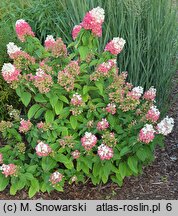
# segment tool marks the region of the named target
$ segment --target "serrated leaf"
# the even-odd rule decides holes
[[[73,167],[73,162],[67,158],[68,157],[60,153],[58,153],[55,157],[54,159],[59,162],[63,163],[66,167],[68,169],[72,169]]]
[[[13,184],[12,186],[11,184],[10,191],[10,195],[15,195],[17,193],[18,187],[17,189],[17,184]]]
[[[120,156],[124,156],[125,155],[131,151],[129,147],[127,146],[125,147],[122,149],[121,148],[120,155]]]
[[[28,92],[23,92],[21,95],[21,99],[23,104],[27,107],[31,100],[31,94]]]
[[[28,119],[31,119],[41,107],[39,104],[35,104],[29,109],[28,114]]]
[[[46,108],[42,107],[44,108],[41,108],[35,113],[34,118],[37,119],[41,116],[44,111],[46,111]]]
[[[42,170],[43,168],[44,172],[47,172],[54,168],[56,165],[56,161],[53,159],[49,157],[43,157],[42,160]]]

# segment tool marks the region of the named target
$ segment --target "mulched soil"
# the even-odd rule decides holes
[[[113,183],[109,183],[105,185],[93,186],[89,181],[86,185],[81,184],[75,185],[66,185],[63,192],[53,192],[50,194],[44,193],[39,193],[32,199],[47,200],[51,199],[58,200],[79,199],[88,200],[92,200],[99,199],[97,200],[117,199],[115,200],[124,199],[149,200],[156,199],[178,200],[178,71],[174,79],[175,88],[172,94],[172,105],[168,113],[168,115],[174,118],[175,124],[173,132],[166,138],[165,147],[164,149],[157,148],[156,150],[154,163],[144,169],[142,175],[137,177],[129,177],[125,179],[122,189]],[[29,199],[26,191],[19,192],[16,196],[10,196],[8,189],[0,193],[0,199],[12,200],[17,199]]]

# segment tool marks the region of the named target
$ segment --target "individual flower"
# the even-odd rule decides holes
[[[0,154],[0,164],[4,163],[3,162],[3,156],[1,152]]]
[[[76,159],[80,157],[80,152],[77,150],[74,151],[70,154],[72,155],[74,159]]]
[[[172,130],[174,126],[174,120],[173,118],[169,118],[167,115],[166,118],[164,118],[161,122],[157,124],[157,127],[156,127],[159,134],[167,135],[172,132]]]
[[[155,99],[156,95],[156,89],[154,87],[150,87],[150,89],[144,93],[143,97],[144,99],[153,101]]]
[[[81,139],[82,146],[86,149],[84,150],[90,150],[91,149],[96,145],[97,141],[97,137],[91,133],[89,132],[85,132],[85,134]]]
[[[31,124],[30,120],[27,120],[27,121],[23,119],[20,121],[19,131],[22,133],[25,133],[29,131],[32,126],[32,122]]]
[[[79,33],[82,28],[82,26],[80,25],[75,25],[72,31],[72,37],[74,41],[77,37]]]
[[[7,164],[9,165],[3,164],[1,168],[2,170],[2,174],[6,175],[4,176],[7,177],[15,174],[17,169],[17,166],[13,164]]]
[[[129,91],[127,95],[130,97],[132,97],[134,99],[138,100],[141,96],[143,93],[143,88],[140,86],[136,87],[134,87],[130,92]]]
[[[13,81],[17,81],[18,79],[18,77],[20,73],[20,71],[16,69],[16,67],[10,63],[4,63],[3,67],[2,68],[2,75],[4,79],[7,83],[12,83]]]
[[[154,122],[155,122],[159,119],[160,113],[156,106],[151,106],[151,107],[148,111],[146,115],[146,119],[151,121]]]
[[[151,124],[147,124],[140,130],[139,137],[139,141],[143,142],[148,144],[149,143],[154,139],[155,135],[154,136],[155,132],[155,131],[152,125]]]
[[[40,93],[46,93],[50,91],[50,88],[53,84],[52,76],[50,74],[46,74],[41,68],[38,68],[36,72],[36,74],[33,78],[33,80],[35,87],[37,87]]]
[[[35,149],[36,150],[36,154],[39,156],[43,157],[44,156],[48,156],[52,151],[51,147],[47,144],[46,144],[41,141],[42,142],[39,142]]]
[[[114,36],[113,40],[111,40],[107,45],[106,43],[105,51],[109,51],[110,53],[114,55],[118,55],[122,50],[126,42],[123,38],[115,37]]]
[[[112,114],[113,116],[116,112],[116,104],[112,103],[109,103],[106,108],[106,110],[107,112]]]
[[[102,33],[102,24],[104,21],[105,16],[104,14],[104,10],[102,8],[98,7],[94,8],[90,11],[87,13],[86,14],[81,24],[82,27],[87,30],[91,30],[94,35],[100,37],[101,37]]]
[[[25,40],[25,36],[30,35],[28,36],[33,36],[33,37],[35,36],[33,31],[32,30],[30,26],[25,20],[21,19],[16,21],[16,25],[15,26],[17,35],[20,41],[21,40],[23,43]]]
[[[101,160],[110,160],[113,156],[113,149],[112,148],[107,146],[108,145],[101,144],[98,148],[98,154]]]
[[[81,95],[78,94],[78,93],[74,93],[76,94],[73,94],[71,101],[71,104],[75,106],[81,106],[83,103]]]
[[[46,49],[52,50],[55,45],[56,42],[52,35],[47,35],[47,36],[44,43]]]
[[[10,57],[11,58],[15,58],[13,57],[19,55],[22,51],[21,52],[21,47],[19,47],[12,42],[9,42],[7,45],[7,52]]]
[[[50,181],[52,185],[54,185],[62,181],[63,175],[57,171],[56,171],[50,175],[50,177],[49,181]]]
[[[108,128],[109,126],[109,122],[105,119],[103,117],[102,121],[98,122],[97,125],[97,129],[100,130],[104,130]]]

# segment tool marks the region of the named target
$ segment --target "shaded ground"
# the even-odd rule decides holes
[[[56,199],[54,200],[63,199],[124,199],[138,199],[142,200],[153,199],[178,199],[178,71],[174,80],[176,85],[175,89],[172,95],[172,100],[173,104],[170,109],[168,115],[174,118],[175,124],[174,131],[166,138],[166,142],[165,149],[156,149],[156,158],[154,162],[151,166],[147,167],[143,170],[143,175],[136,177],[130,177],[125,179],[123,187],[119,188],[116,184],[108,183],[107,185],[94,187],[91,183],[74,185],[65,185],[64,193],[58,192],[52,192],[50,195],[46,193],[39,193],[32,199]],[[0,193],[0,199],[28,199],[27,193],[24,191],[20,192],[15,196],[10,196],[8,190],[4,190],[6,191]]]

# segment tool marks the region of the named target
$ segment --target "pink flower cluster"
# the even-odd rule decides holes
[[[101,144],[98,148],[98,154],[101,160],[110,160],[113,156],[113,149],[112,148],[107,146],[108,145]]]
[[[102,25],[104,21],[105,16],[104,14],[104,10],[102,8],[98,7],[94,8],[90,11],[87,13],[86,14],[81,24],[82,27],[87,30],[91,30],[94,35],[100,37],[101,37],[102,33]]]
[[[160,113],[156,106],[152,106],[150,109],[150,111],[149,109],[146,115],[146,119],[151,121],[154,122],[155,122],[159,119]]]
[[[143,88],[140,86],[136,87],[134,87],[130,92],[129,91],[127,95],[132,98],[137,100],[142,96],[143,92]]]
[[[80,157],[80,152],[77,150],[74,151],[70,154],[72,155],[74,159],[76,159]]]
[[[64,69],[63,71],[59,71],[58,76],[58,82],[61,86],[65,88],[66,91],[69,91],[74,89],[74,87],[75,77],[80,74],[80,66],[79,66],[77,61],[71,61]]]
[[[150,87],[150,89],[144,93],[143,97],[144,99],[153,101],[155,99],[156,95],[156,89],[154,87]]]
[[[78,93],[74,93],[76,94],[73,94],[73,96],[71,100],[71,104],[75,106],[81,106],[83,102],[82,99],[81,95],[78,94]]]
[[[85,132],[84,138],[83,136],[81,139],[82,146],[86,149],[84,150],[90,150],[91,149],[96,145],[97,141],[97,137],[91,133],[89,132]]]
[[[16,27],[15,25],[17,35],[20,41],[21,40],[23,43],[25,40],[25,36],[29,35],[34,37],[34,33],[31,28],[30,26],[25,20],[21,19],[16,21]]]
[[[139,135],[139,139],[140,141],[148,144],[149,143],[154,139],[155,135],[154,136],[155,132],[155,131],[152,125],[150,124],[146,124],[140,131]]]
[[[13,164],[9,164],[7,165],[3,164],[1,168],[2,170],[2,174],[6,175],[4,176],[7,177],[15,174],[17,169],[17,166]]]
[[[52,35],[48,35],[44,43],[45,45],[46,50],[51,51],[53,55],[57,57],[62,57],[60,56],[66,57],[67,55],[67,49],[65,44],[64,43],[61,38],[57,38],[55,42],[55,40]]]
[[[109,51],[110,53],[114,55],[118,55],[122,50],[126,42],[125,41],[123,38],[115,37],[114,36],[113,40],[111,40],[107,45],[106,43],[105,51]]]
[[[10,57],[10,58],[14,59],[14,57],[18,56],[22,51],[21,52],[21,47],[19,47],[12,42],[9,42],[7,45],[7,52]]]
[[[16,69],[16,67],[10,63],[4,63],[3,67],[2,68],[2,75],[4,79],[7,83],[12,83],[13,81],[17,81],[18,79],[18,77],[20,73],[20,71]]]
[[[172,130],[174,126],[174,120],[173,118],[169,118],[168,116],[162,120],[157,126],[157,130],[159,134],[162,134],[166,136],[167,135],[172,132]]]
[[[50,181],[52,185],[54,185],[62,181],[63,175],[57,171],[55,171],[55,172],[51,174],[49,181]]]
[[[27,120],[27,121],[23,119],[20,121],[19,131],[22,133],[25,133],[29,131],[32,126],[32,122],[31,124],[30,120]]]
[[[98,122],[97,125],[97,129],[100,130],[104,130],[108,128],[109,126],[109,122],[105,119],[103,117],[102,121]]]
[[[107,112],[112,114],[113,116],[115,114],[117,110],[116,109],[116,104],[112,103],[109,103],[106,108],[106,110]]]
[[[75,25],[72,31],[72,37],[74,41],[77,37],[79,33],[82,28],[82,26],[80,25]]]
[[[3,156],[0,152],[0,164],[4,163],[3,162]]]
[[[39,142],[35,149],[36,150],[36,154],[39,156],[43,157],[44,156],[48,156],[52,151],[51,147],[47,144],[45,144],[45,143],[41,141],[42,142]]]
[[[38,68],[36,74],[33,78],[34,83],[35,87],[37,87],[40,93],[46,93],[50,91],[50,87],[53,85],[53,81],[51,76],[50,74],[46,74],[40,67],[39,70]]]
[[[99,72],[103,73],[104,74],[108,74],[108,72],[113,68],[111,67],[116,66],[116,60],[115,59],[111,59],[106,62],[102,63],[98,66],[96,70]]]

